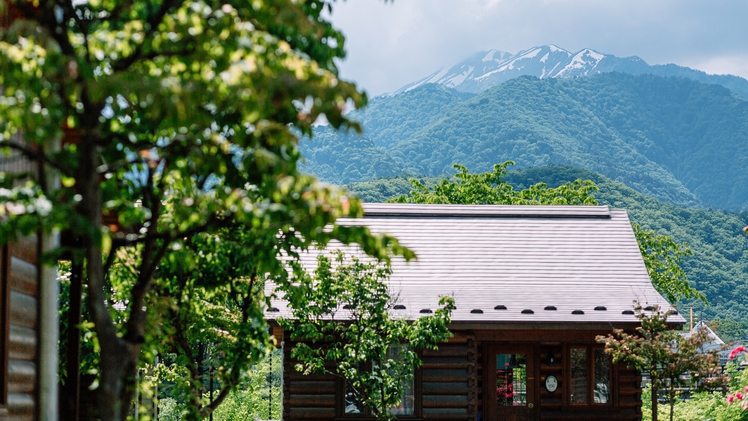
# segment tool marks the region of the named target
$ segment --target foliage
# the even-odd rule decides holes
[[[244,373],[240,386],[232,390],[223,402],[212,415],[215,421],[240,421],[257,419],[272,420],[280,420],[282,365],[282,350],[276,350],[267,358],[263,358]],[[170,396],[159,398],[159,421],[178,421],[184,419],[188,413],[187,405]],[[210,399],[210,392],[206,390],[205,395],[206,400]],[[160,379],[162,385],[165,379]],[[204,389],[209,390],[207,384]],[[207,375],[204,381],[208,382]],[[217,389],[215,393],[221,393]]]
[[[748,330],[748,322],[742,321],[738,321],[731,319],[717,318],[707,322],[708,326],[720,336],[720,338],[728,344],[745,341]]]
[[[431,187],[416,179],[411,179],[412,189],[409,196],[404,195],[392,200],[404,203],[457,204],[495,204],[528,205],[532,204],[555,205],[592,205],[597,204],[592,193],[598,189],[591,181],[576,180],[554,188],[548,188],[546,184],[541,182],[519,191],[515,191],[513,187],[501,178],[507,174],[506,168],[510,165],[514,165],[513,161],[508,161],[494,165],[492,172],[476,173],[469,173],[466,167],[457,164],[453,166],[459,171],[449,179],[443,179]]]
[[[171,339],[189,335],[184,353],[202,336],[213,336],[225,354],[224,390],[232,387],[240,369],[263,355],[269,337],[263,319],[258,270],[274,269],[283,249],[300,249],[337,239],[344,243],[359,243],[364,251],[384,260],[392,252],[413,257],[392,238],[371,236],[364,228],[334,226],[337,217],[362,215],[359,202],[338,189],[318,184],[315,178],[298,173],[297,133],[311,134],[311,124],[323,115],[333,128],[360,128],[341,113],[348,103],[363,107],[367,98],[352,84],[339,80],[335,61],[344,58],[344,37],[328,22],[333,0],[251,2],[199,0],[49,2],[5,1],[2,6],[15,7],[22,17],[0,35],[0,144],[3,151],[43,162],[47,176],[37,180],[2,175],[0,194],[0,243],[34,232],[60,229],[81,240],[71,252],[77,261],[85,258],[87,309],[100,349],[97,405],[103,420],[124,420],[130,412],[138,367]],[[201,241],[209,248],[223,229],[243,233],[245,244],[266,246],[263,264],[218,279],[177,277],[179,266],[188,271],[202,258],[196,248]],[[179,325],[200,315],[206,316],[202,331],[179,329]],[[217,407],[221,400],[208,403],[197,397],[200,410],[191,416],[205,416]],[[182,284],[192,300],[183,314],[173,307],[186,297],[177,289]],[[236,318],[216,312],[231,305],[241,310]],[[271,273],[271,279],[286,275],[284,271]],[[124,312],[117,312],[113,304],[125,305]],[[223,337],[221,327],[235,328]],[[53,176],[58,174],[62,185],[57,187]]]
[[[724,393],[700,391],[693,391],[688,400],[676,400],[674,407],[674,419],[681,421],[743,421],[748,420],[748,412],[744,411],[740,404],[730,404]],[[725,373],[729,379],[730,394],[734,395],[737,392],[745,393],[743,387],[748,381],[748,371],[740,370],[738,365],[731,362],[725,366]],[[647,385],[642,394],[643,421],[651,421],[651,386]],[[659,408],[659,416],[668,416],[668,410]]]
[[[685,400],[677,399],[673,407],[673,419],[680,421],[743,421],[748,420],[748,416],[743,413],[738,405],[729,405],[725,399],[722,393],[701,391],[703,392],[692,392],[689,399]],[[647,385],[642,392],[642,421],[652,421],[651,404],[651,385]],[[669,407],[658,406],[658,418],[665,418],[669,416]]]
[[[614,329],[613,333],[607,336],[598,336],[597,341],[605,344],[605,352],[611,356],[614,363],[623,362],[635,369],[649,373],[651,382],[652,421],[657,421],[657,397],[661,389],[666,388],[667,401],[670,405],[670,420],[673,421],[673,407],[677,398],[676,387],[685,384],[705,389],[714,389],[724,386],[717,351],[704,352],[701,348],[709,339],[706,329],[689,334],[686,338],[668,324],[668,317],[677,314],[674,310],[663,311],[656,305],[643,308],[637,303],[635,307],[636,316],[642,325],[635,329],[635,333],[628,333],[620,329]],[[683,377],[684,372],[688,374],[687,378]]]
[[[511,159],[528,168],[557,164],[572,165],[599,172],[636,190],[664,201],[687,206],[702,205],[724,209],[745,209],[748,202],[748,177],[743,170],[748,164],[748,102],[722,87],[680,78],[608,73],[571,79],[537,79],[526,77],[510,80],[469,99],[456,101],[432,86],[426,85],[398,95],[376,98],[376,110],[365,108],[356,116],[363,124],[367,138],[380,148],[357,152],[338,139],[338,157],[365,153],[370,159],[359,158],[366,163],[382,159],[404,169],[403,174],[438,177],[453,174],[452,164],[460,163],[478,172],[489,171],[494,163]],[[326,181],[339,183],[344,179],[354,182],[395,175],[391,172],[361,171],[362,178],[348,177],[345,165],[328,160],[325,164],[342,171]],[[323,149],[331,137],[313,145]],[[422,124],[402,124],[421,119]],[[316,164],[309,159],[310,170]]]
[[[681,258],[693,254],[686,243],[680,244],[675,243],[671,237],[656,233],[652,230],[645,230],[638,224],[633,224],[634,232],[650,278],[654,287],[670,302],[674,303],[684,299],[698,298],[707,304],[705,296],[689,285],[685,271],[681,267]]]
[[[175,399],[170,397],[166,397],[159,400],[159,410],[158,421],[181,421],[186,414]]]
[[[403,394],[405,381],[413,378],[414,369],[421,364],[416,352],[420,349],[435,349],[438,343],[452,337],[447,327],[450,321],[454,300],[443,296],[434,314],[410,320],[404,317],[393,317],[390,313],[397,300],[389,291],[386,281],[390,273],[389,267],[363,261],[338,250],[333,259],[323,254],[318,257],[316,269],[313,276],[305,274],[303,268],[297,268],[303,287],[286,296],[292,309],[292,317],[281,322],[295,342],[290,355],[298,361],[296,369],[306,374],[329,373],[344,379],[360,402],[379,419],[393,419],[394,415],[389,409],[399,405]],[[394,347],[400,350],[397,358],[388,353]]]

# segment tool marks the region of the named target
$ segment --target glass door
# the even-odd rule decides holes
[[[531,346],[519,345],[497,345],[487,345],[486,359],[484,363],[484,383],[483,392],[485,421],[527,421],[535,419],[535,380],[534,357]]]

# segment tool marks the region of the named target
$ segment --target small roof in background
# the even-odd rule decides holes
[[[406,262],[401,258],[393,258],[389,284],[392,296],[398,297],[394,314],[406,317],[418,317],[436,309],[440,295],[448,295],[454,298],[457,309],[453,311],[452,323],[637,323],[632,311],[634,300],[642,304],[670,308],[670,304],[652,287],[626,211],[605,206],[549,206],[365,204],[365,218],[337,220],[341,225],[366,225],[373,233],[386,233],[399,239],[401,243],[416,253],[418,261]],[[267,314],[272,318],[288,315],[284,301],[275,300],[271,305],[279,311]],[[318,250],[303,254],[304,265],[311,269],[315,268]],[[360,256],[358,249],[331,242],[327,250],[340,248]],[[679,314],[670,321],[684,324],[684,319]]]

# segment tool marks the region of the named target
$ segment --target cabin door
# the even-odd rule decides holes
[[[488,346],[484,364],[484,382],[483,393],[485,406],[484,411],[486,421],[526,421],[535,420],[536,409],[535,392],[535,375],[533,347],[529,345],[498,344]]]

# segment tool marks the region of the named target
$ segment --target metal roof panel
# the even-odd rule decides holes
[[[419,317],[421,309],[436,309],[440,296],[451,295],[457,307],[452,316],[453,322],[490,323],[546,323],[551,322],[574,323],[633,323],[637,318],[621,313],[632,308],[633,302],[669,308],[669,304],[652,286],[625,209],[610,209],[606,206],[534,206],[366,204],[364,219],[343,218],[337,221],[341,225],[366,225],[374,234],[386,233],[399,239],[400,243],[416,252],[417,260],[409,262],[400,257],[392,258],[392,274],[389,281],[391,292],[406,309],[392,312],[403,317]],[[315,268],[318,249],[301,255],[304,266]],[[359,249],[332,242],[325,250],[341,249],[365,258]],[[274,301],[272,305],[280,310],[276,315],[288,315],[284,302]],[[671,321],[678,324],[686,321],[678,314]],[[508,310],[493,310],[496,305],[505,305]],[[556,306],[556,311],[543,310],[547,306]],[[532,314],[522,313],[526,309],[534,310]],[[571,314],[576,310],[582,310],[584,314]],[[602,305],[606,311],[594,310]]]

